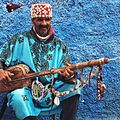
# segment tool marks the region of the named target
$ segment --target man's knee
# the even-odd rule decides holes
[[[77,106],[78,108],[79,100],[79,96],[81,95],[76,95],[74,96],[73,96],[67,99],[62,102],[62,111],[60,115],[60,120],[76,120]]]
[[[72,105],[70,106],[74,105],[72,106],[77,105],[78,105],[80,95],[76,94],[78,95],[75,95],[69,98],[64,100],[62,103],[62,105],[66,105],[64,106],[68,105]]]
[[[36,117],[34,116],[29,116],[23,119],[24,120],[36,120]]]

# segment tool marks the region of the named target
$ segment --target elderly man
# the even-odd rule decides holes
[[[52,8],[50,4],[44,3],[36,3],[38,4],[33,4],[31,10],[31,14],[33,26],[31,30],[26,32],[17,34],[10,39],[1,49],[0,54],[0,80],[11,80],[11,78],[14,74],[5,70],[4,69],[5,66],[9,67],[10,66],[14,66],[20,64],[24,64],[28,66],[31,70],[35,72],[39,72],[43,70],[49,70],[53,68],[58,68],[63,66],[70,62],[70,59],[67,47],[63,41],[58,39],[55,35],[54,30],[51,26],[52,14]],[[76,113],[79,100],[79,96],[80,92],[79,90],[75,92],[70,90],[74,88],[73,80],[74,78],[74,73],[75,72],[70,69],[65,69],[64,71],[54,75],[54,80],[53,85],[55,90],[61,92],[68,91],[67,94],[61,95],[62,96],[57,96],[56,94],[48,92],[47,94],[43,95],[41,99],[37,98],[36,99],[36,94],[32,91],[34,88],[35,82],[31,90],[31,87],[26,87],[19,89],[14,90],[7,94],[8,101],[7,105],[12,107],[18,119],[23,120],[35,120],[38,115],[50,115],[55,113],[60,112],[60,119],[63,120],[75,120]],[[47,89],[49,89],[50,84],[53,79],[53,77],[49,75],[45,75],[47,76],[37,77],[34,81],[37,81],[36,84],[39,83]],[[38,93],[39,89],[37,92],[39,96],[40,98],[41,96],[42,95]],[[76,85],[79,83],[78,79]]]

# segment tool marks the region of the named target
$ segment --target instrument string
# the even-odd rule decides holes
[[[120,55],[119,57],[115,57],[108,60],[113,61],[120,60]]]

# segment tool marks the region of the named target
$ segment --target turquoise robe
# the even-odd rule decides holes
[[[17,34],[11,38],[12,39],[7,42],[6,42],[0,50],[0,61],[6,65],[7,67],[19,64],[25,64],[30,67],[31,70],[35,72],[39,72],[42,70],[49,70],[53,68],[58,68],[64,66],[65,61],[66,62],[70,62],[70,58],[67,46],[65,44],[62,40],[59,40],[56,36],[52,36],[52,39],[45,42],[42,41],[37,39],[32,30],[26,32]],[[22,120],[23,119],[28,116],[48,115],[61,111],[61,103],[59,106],[55,105],[52,101],[52,105],[48,106],[44,104],[49,104],[49,102],[51,102],[48,98],[51,96],[49,95],[44,99],[48,99],[47,100],[37,101],[33,100],[33,95],[32,97],[30,88],[24,87],[25,88],[15,90],[11,92],[7,95],[8,99],[8,106],[12,106],[13,110],[14,110],[17,117],[18,118]],[[59,91],[63,91],[70,90],[70,88],[74,88],[74,85],[72,84],[65,83],[58,79],[58,74],[55,74],[54,77],[56,80],[54,83],[54,88]],[[52,77],[51,75],[46,75],[39,78],[40,82],[44,83],[42,84],[46,86],[50,84]],[[70,97],[76,94],[80,94],[81,93],[81,89],[80,89],[75,92],[70,92],[70,94],[63,96],[59,97],[60,101],[61,101]],[[77,86],[79,86],[79,80],[77,80]]]

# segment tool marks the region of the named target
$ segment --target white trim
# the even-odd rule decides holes
[[[33,29],[37,37],[43,41],[47,41],[50,36],[50,35],[45,36],[47,37],[43,37],[39,35],[38,35],[34,27],[33,28]]]

